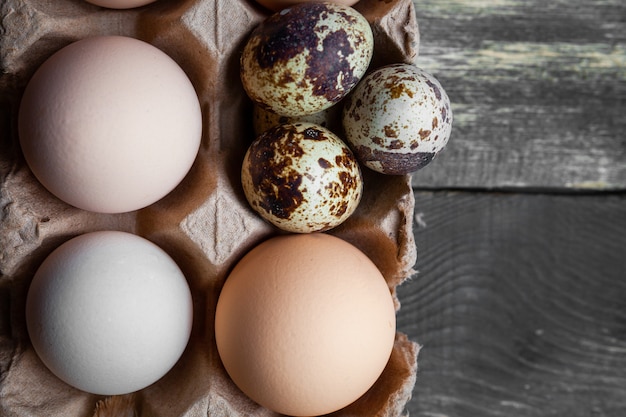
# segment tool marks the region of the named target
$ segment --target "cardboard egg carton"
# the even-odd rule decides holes
[[[97,7],[80,0],[2,0],[0,10],[0,415],[13,416],[275,416],[246,398],[229,379],[217,355],[213,332],[214,309],[221,287],[230,269],[245,252],[269,237],[281,232],[261,219],[248,207],[240,183],[240,169],[245,151],[253,139],[252,104],[244,93],[239,77],[239,56],[248,35],[269,13],[250,0],[163,0],[137,9],[113,10]],[[131,36],[149,42],[168,54],[181,66],[195,86],[202,108],[204,130],[201,148],[192,170],[175,190],[159,202],[136,212],[112,215],[98,214],[79,210],[61,202],[44,189],[32,175],[21,154],[17,134],[17,119],[20,97],[30,77],[44,60],[67,44],[91,35],[115,35]],[[177,262],[188,279],[194,298],[194,325],[189,345],[177,365],[162,379],[137,393],[110,397],[87,394],[58,381],[38,359],[29,341],[24,318],[25,299],[32,275],[46,256],[61,243],[84,232],[109,229],[127,231],[146,237],[164,248]],[[412,274],[417,255],[412,230],[414,201],[409,176],[386,176],[364,169],[364,196],[356,212],[344,224],[328,232],[351,242],[365,252],[378,265],[395,297],[395,288]],[[371,23],[375,38],[375,52],[370,68],[394,62],[413,62],[417,56],[419,37],[412,0],[363,0],[355,6]],[[390,361],[379,381],[359,400],[334,416],[402,416],[415,383],[419,346],[399,332]]]

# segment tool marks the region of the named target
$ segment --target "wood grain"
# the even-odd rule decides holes
[[[421,188],[505,188],[626,189],[626,5],[623,0],[527,0],[414,0],[421,35],[420,54],[416,63],[437,77],[449,94],[455,116],[452,136],[446,149],[429,166],[413,175],[413,184]]]
[[[416,238],[419,254],[416,277],[400,287],[398,292],[402,305],[398,318],[398,328],[422,345],[417,382],[409,409],[411,416],[501,416],[514,417],[557,416],[580,417],[601,416],[622,417],[626,415],[626,205],[626,195],[588,195],[582,196],[448,192],[417,192],[416,197]]]

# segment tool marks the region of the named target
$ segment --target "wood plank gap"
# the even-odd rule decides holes
[[[626,188],[612,189],[590,189],[551,187],[459,187],[435,187],[413,186],[414,192],[430,192],[480,194],[524,194],[549,195],[582,196],[626,196]]]

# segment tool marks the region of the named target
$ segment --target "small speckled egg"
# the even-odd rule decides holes
[[[261,23],[252,33],[245,46],[241,59],[241,78],[246,92],[253,101],[278,114],[286,116],[298,116],[316,113],[335,104],[354,88],[367,69],[373,53],[373,35],[368,21],[352,7],[326,2],[301,3],[274,14]]]
[[[339,106],[333,106],[314,114],[295,117],[282,116],[267,110],[256,104],[253,109],[253,128],[257,137],[267,130],[280,124],[304,122],[314,123],[320,126],[325,127],[336,133],[337,121],[340,117],[336,114],[342,110]]]
[[[85,0],[89,3],[99,6],[107,8],[116,9],[127,9],[139,7],[155,2],[157,0]]]
[[[450,137],[453,117],[449,98],[439,82],[432,75],[413,65],[400,63],[381,67],[366,76],[346,101],[343,114],[343,124],[346,140],[350,145],[360,162],[371,169],[386,174],[397,175],[411,173],[424,167],[444,148]]]
[[[242,168],[242,184],[245,195],[252,208],[268,221],[283,230],[296,233],[305,233],[328,230],[341,224],[354,212],[360,201],[362,194],[362,178],[359,165],[354,155],[346,144],[328,129],[309,123],[296,123],[279,125],[265,132],[254,141],[246,152]]]

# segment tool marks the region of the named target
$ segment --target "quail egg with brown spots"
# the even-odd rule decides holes
[[[316,113],[308,115],[292,117],[282,116],[265,109],[259,105],[253,106],[253,127],[256,137],[269,129],[278,125],[288,123],[309,122],[325,127],[334,132],[337,132],[341,122],[341,106],[333,106]]]
[[[253,30],[244,48],[241,58],[241,77],[244,88],[250,98],[265,108],[283,116],[299,116],[316,113],[337,103],[353,89],[366,72],[373,54],[373,34],[368,21],[359,12],[348,6],[326,2],[311,2],[296,5],[271,15]]]
[[[251,207],[270,223],[285,231],[296,233],[305,233],[328,230],[344,222],[356,209],[361,199],[363,187],[363,182],[359,164],[348,146],[338,137],[326,128],[310,123],[303,122],[292,124],[282,124],[266,131],[255,139],[245,154],[242,170],[242,184],[245,195]]]
[[[381,67],[370,73],[362,80],[345,102],[342,119],[346,141],[351,147],[362,164],[373,170],[386,174],[396,175],[412,173],[426,166],[446,145],[450,137],[453,118],[449,98],[436,77],[413,65],[400,63]]]

